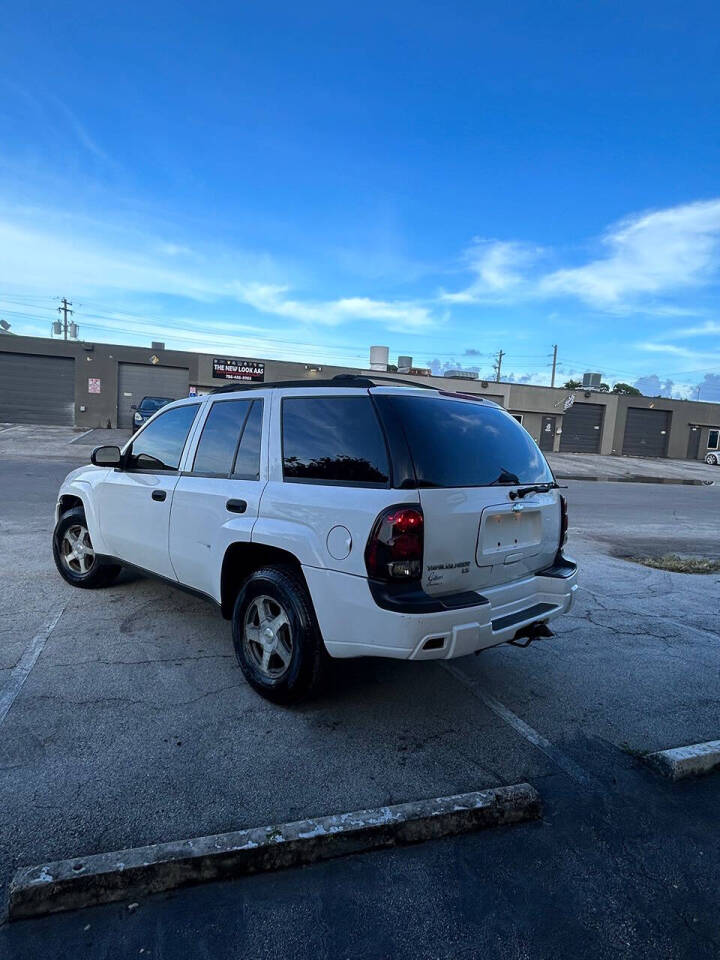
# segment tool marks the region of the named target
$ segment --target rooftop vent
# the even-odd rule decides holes
[[[389,348],[386,346],[379,346],[378,345],[370,347],[370,369],[377,372],[387,372],[389,353]]]

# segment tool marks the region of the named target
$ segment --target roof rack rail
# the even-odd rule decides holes
[[[290,380],[258,383],[239,382],[218,387],[212,390],[212,394],[259,389],[271,389],[300,387],[304,388],[309,387],[331,387],[352,386],[360,388],[370,388],[378,385],[375,381],[381,381],[442,392],[441,388],[432,385],[428,385],[409,380],[387,376],[379,376],[355,374],[340,374],[330,379],[312,379]]]

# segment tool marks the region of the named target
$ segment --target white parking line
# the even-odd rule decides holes
[[[605,792],[605,788],[593,777],[575,762],[493,696],[485,691],[478,682],[466,676],[458,667],[446,662],[441,665],[465,686],[493,712],[512,727],[526,739],[545,754],[570,777],[587,788],[597,792]]]
[[[91,428],[68,442],[72,444],[79,442],[82,438],[87,436],[94,431],[95,428]]]
[[[44,625],[31,641],[28,647],[12,671],[8,683],[0,693],[0,724],[2,724],[5,718],[44,647],[45,643],[60,619],[67,604],[67,600],[61,606]]]

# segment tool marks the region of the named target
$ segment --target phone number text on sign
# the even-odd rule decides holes
[[[231,380],[244,381],[264,381],[264,362],[244,359],[233,359],[213,358],[213,377]]]

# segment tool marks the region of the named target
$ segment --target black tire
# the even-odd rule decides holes
[[[63,514],[56,525],[53,535],[53,555],[56,566],[61,576],[73,586],[90,589],[106,587],[116,578],[121,569],[120,565],[108,563],[99,559],[93,551],[83,507],[75,507]],[[68,559],[68,536],[78,539],[76,531],[85,531],[82,541],[83,554],[81,558]]]
[[[313,695],[320,688],[328,659],[307,588],[302,578],[291,566],[278,565],[261,568],[252,573],[242,586],[235,602],[232,618],[233,641],[238,662],[249,684],[266,699],[279,704],[296,703]],[[260,607],[284,613],[287,624],[279,627],[277,636],[282,638],[282,653],[279,638],[261,642],[276,646],[265,671],[260,662],[260,643],[251,639],[246,629],[248,622],[253,630],[260,631],[261,627],[253,625]],[[282,619],[279,614],[273,619],[264,622],[271,623]],[[288,659],[287,666],[282,658]]]

